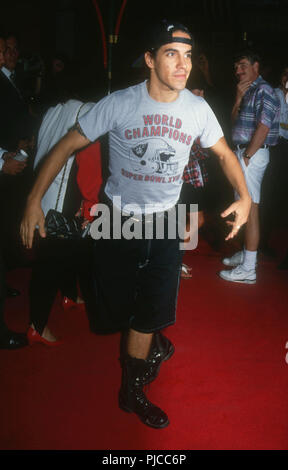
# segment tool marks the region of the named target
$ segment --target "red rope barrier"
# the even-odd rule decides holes
[[[99,23],[101,32],[103,48],[103,59],[104,67],[106,70],[108,62],[107,55],[107,43],[106,38],[104,25],[102,16],[97,0],[93,0],[94,7],[95,7]]]
[[[123,14],[127,1],[128,0],[123,0],[120,10],[117,20],[116,26],[115,29],[115,36],[118,36],[120,28],[120,24],[122,19]]]

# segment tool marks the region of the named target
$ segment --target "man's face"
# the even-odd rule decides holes
[[[6,47],[4,39],[0,38],[0,68],[4,65],[5,61],[5,60],[4,56]]]
[[[253,64],[246,58],[244,58],[235,63],[234,67],[235,75],[239,82],[245,81],[249,81],[254,82],[252,81],[256,80],[259,75],[259,64],[260,63],[256,62]]]
[[[5,65],[5,66],[8,70],[13,71],[15,68],[18,60],[19,54],[18,44],[16,38],[12,36],[6,40]]]
[[[190,45],[184,43],[174,42],[176,43],[171,43],[161,46],[154,57],[149,53],[145,54],[146,62],[151,72],[151,81],[162,90],[179,91],[185,88],[187,80],[192,68],[192,63],[191,59],[192,49]],[[181,31],[175,31],[172,36],[175,36],[190,39],[189,34]]]

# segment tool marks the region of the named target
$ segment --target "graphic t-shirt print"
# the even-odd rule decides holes
[[[124,135],[127,140],[139,140],[134,146],[130,147],[129,158],[131,165],[131,170],[143,175],[171,175],[176,175],[178,170],[179,164],[176,158],[176,151],[172,141],[183,143],[188,146],[191,144],[192,136],[186,133],[181,131],[182,125],[181,119],[163,114],[149,114],[143,116],[143,127],[139,127],[131,129],[126,129]],[[171,182],[171,177],[164,181],[164,178],[156,178],[156,182]],[[121,174],[128,176],[129,171],[123,169]],[[171,140],[172,142],[168,144],[167,139]],[[143,179],[138,177],[137,179]]]

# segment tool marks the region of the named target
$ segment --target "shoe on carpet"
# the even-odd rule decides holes
[[[66,296],[63,296],[62,301],[62,306],[63,310],[68,310],[71,308],[75,308],[79,307],[84,306],[84,300],[79,297],[78,296],[76,301],[75,301],[70,298]]]
[[[255,284],[256,282],[256,270],[254,269],[248,271],[244,269],[243,269],[242,265],[239,265],[229,271],[227,270],[223,270],[219,272],[219,276],[223,279],[227,281],[242,283],[251,284]]]
[[[15,297],[20,295],[20,291],[10,286],[7,286],[6,289],[6,297],[8,298]]]
[[[149,401],[146,396],[143,390],[145,383],[145,374],[147,367],[147,361],[140,359],[138,359],[127,356],[123,362],[122,360],[122,378],[121,387],[119,393],[119,407],[124,411],[131,413],[135,413],[144,424],[155,429],[161,429],[167,427],[169,424],[169,419],[165,412],[160,408]]]
[[[154,333],[152,346],[148,358],[145,360],[148,366],[145,374],[143,380],[143,384],[148,384],[155,380],[159,373],[162,362],[170,359],[174,352],[175,348],[171,341],[165,336],[160,332]]]
[[[28,342],[30,346],[36,343],[39,343],[49,347],[53,347],[58,346],[63,344],[63,342],[62,340],[50,341],[41,336],[39,333],[30,326],[28,330],[27,335]]]
[[[159,373],[161,365],[164,361],[168,361],[174,353],[175,348],[171,341],[159,331],[154,333],[150,350],[149,354],[146,360],[146,366],[143,373],[142,382],[145,386],[155,380]],[[120,362],[122,367],[127,357],[126,349],[127,345],[127,334],[122,334],[121,340],[120,353]]]
[[[227,257],[222,260],[222,263],[227,266],[234,267],[235,267],[243,263],[244,259],[244,252],[242,251],[240,251],[236,253],[231,257]]]
[[[22,333],[12,332],[14,331],[8,330],[7,330],[0,335],[0,349],[7,349],[11,350],[14,349],[18,349],[28,345],[28,341],[26,335]]]
[[[187,265],[183,263],[182,262],[181,271],[181,279],[191,279],[192,277],[192,268]]]

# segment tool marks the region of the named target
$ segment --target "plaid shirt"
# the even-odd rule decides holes
[[[205,160],[209,157],[209,153],[201,147],[199,138],[197,138],[191,148],[188,164],[185,166],[183,174],[183,182],[186,183],[192,184],[195,188],[199,187],[203,187],[208,180],[208,175],[205,163]]]
[[[277,145],[279,129],[280,109],[279,99],[272,88],[260,75],[251,85],[243,97],[238,116],[235,122],[232,132],[232,140],[235,145],[249,143],[253,136],[259,123],[262,123],[270,129],[264,143],[269,146]]]

